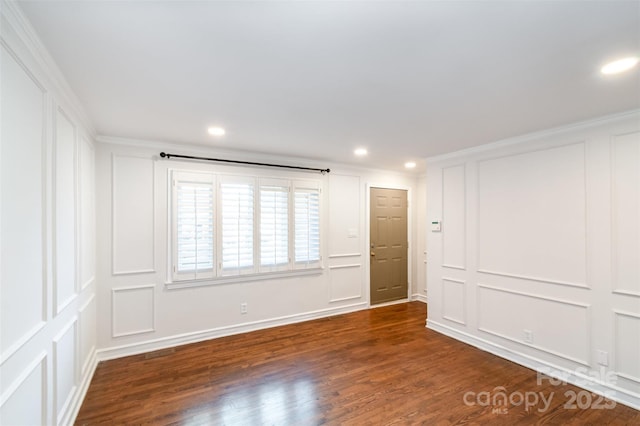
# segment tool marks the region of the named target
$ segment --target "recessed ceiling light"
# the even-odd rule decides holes
[[[357,156],[363,156],[367,155],[368,152],[366,148],[358,148],[354,150],[354,154]]]
[[[607,64],[601,68],[601,73],[607,75],[620,73],[628,70],[636,66],[640,62],[640,58],[636,57],[628,57],[614,61]]]
[[[218,127],[209,127],[208,129],[208,133],[213,136],[221,136],[225,135],[226,132],[224,128]]]
[[[410,168],[414,168],[416,167],[416,163],[411,161],[409,162],[407,162],[404,164],[405,168],[412,169]]]

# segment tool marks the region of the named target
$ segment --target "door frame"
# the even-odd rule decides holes
[[[412,253],[414,246],[412,227],[413,223],[412,211],[413,207],[412,195],[412,191],[411,187],[404,185],[395,185],[371,183],[367,182],[365,185],[365,203],[366,207],[365,224],[366,233],[364,254],[366,258],[365,265],[366,299],[368,308],[376,308],[401,303],[405,303],[412,300],[412,284],[413,280],[412,271]],[[371,304],[370,259],[370,248],[371,198],[371,188],[377,188],[407,191],[407,233],[409,246],[407,256],[407,298],[398,300],[374,305]]]

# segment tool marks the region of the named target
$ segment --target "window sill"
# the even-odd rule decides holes
[[[165,282],[165,289],[170,290],[188,288],[211,286],[217,285],[242,282],[261,281],[283,278],[288,278],[300,276],[316,275],[320,275],[324,272],[321,266],[316,268],[302,269],[298,270],[270,272],[253,274],[230,276],[195,280],[173,281]]]

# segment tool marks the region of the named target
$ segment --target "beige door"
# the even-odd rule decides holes
[[[406,298],[408,297],[408,273],[407,200],[407,191],[403,190],[376,188],[371,188],[370,199],[370,297],[371,305]]]

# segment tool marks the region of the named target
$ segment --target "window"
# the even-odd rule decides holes
[[[173,194],[175,202],[173,207],[174,217],[174,257],[173,278],[178,280],[208,278],[214,276],[215,263],[214,258],[214,177],[210,175],[205,175],[189,173],[179,173],[174,176],[173,185]]]
[[[261,180],[260,191],[260,271],[267,271],[286,270],[290,261],[289,250],[289,197],[290,187],[288,181]]]
[[[187,281],[222,278],[238,275],[266,273],[321,268],[321,243],[320,220],[321,202],[319,181],[294,181],[283,179],[271,179],[189,172],[172,171],[172,184],[172,254],[173,281]]]
[[[318,266],[320,259],[320,223],[319,188],[314,188],[296,187],[294,192],[295,212],[295,262],[298,268],[303,267],[314,267]]]
[[[253,272],[254,258],[254,193],[252,180],[239,181],[235,180],[225,180],[220,184],[221,202],[221,250],[222,258],[220,267],[222,275],[233,275]]]

